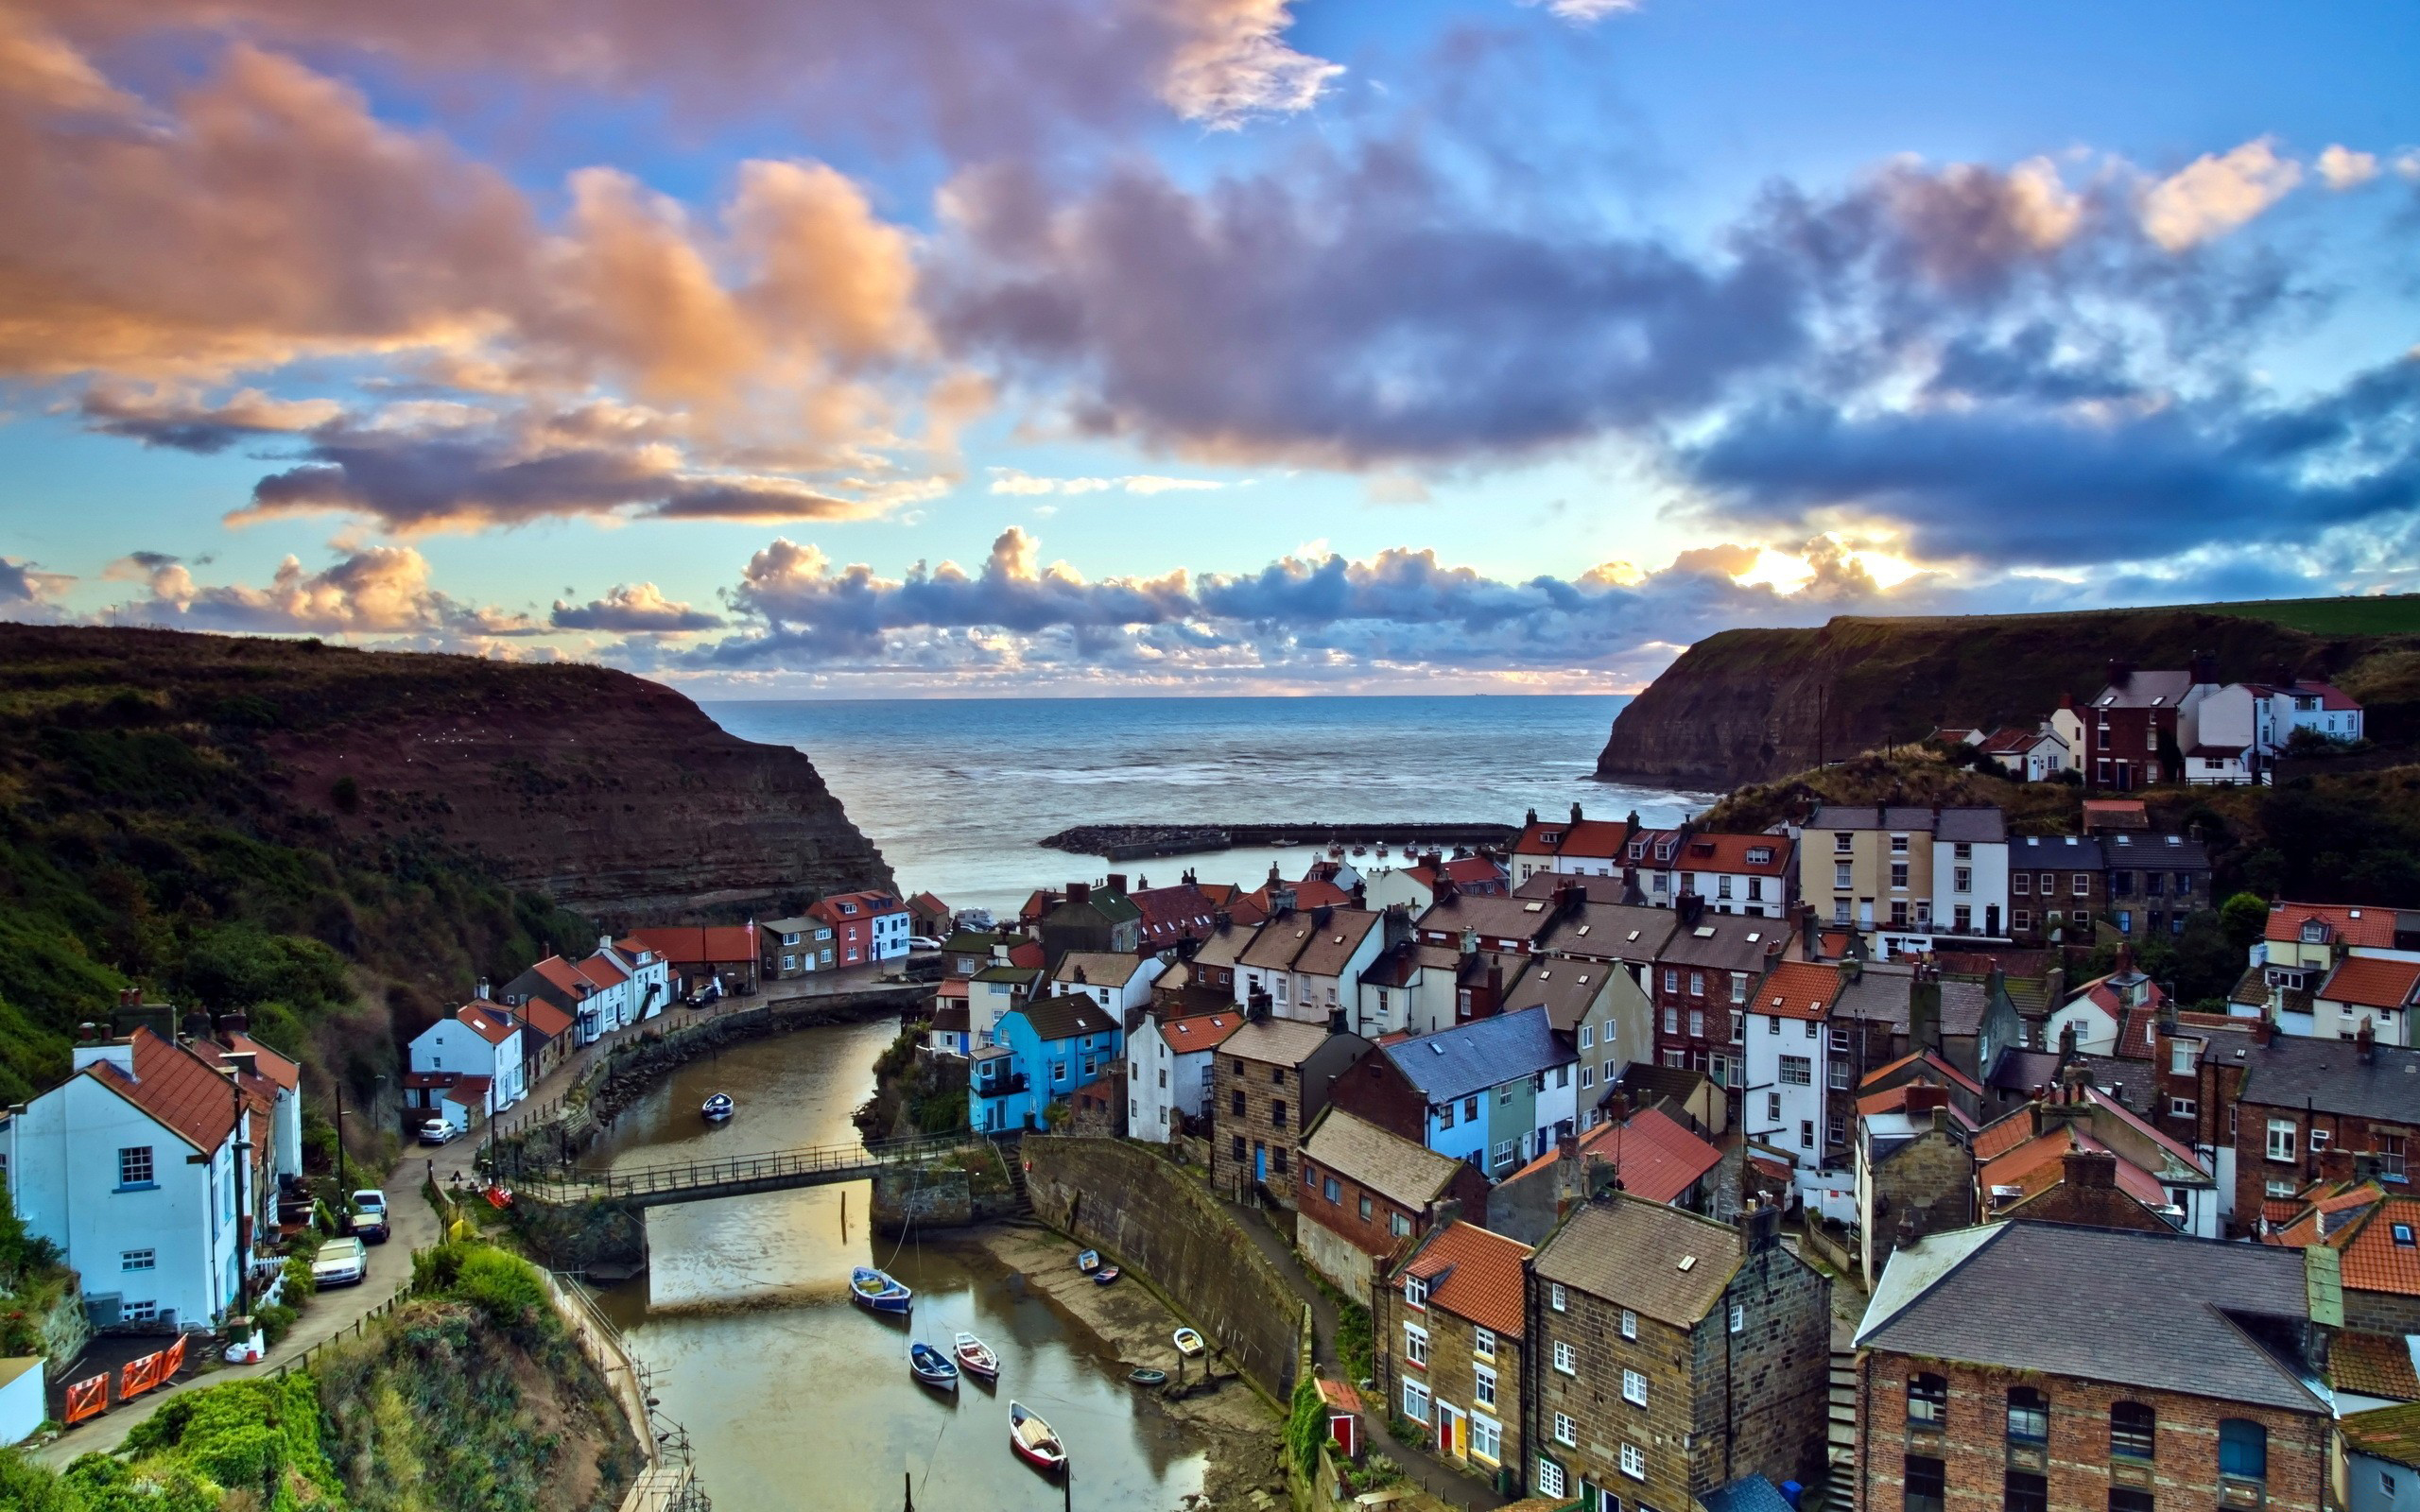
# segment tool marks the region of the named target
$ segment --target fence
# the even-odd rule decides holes
[[[341,1327],[328,1337],[315,1342],[297,1355],[279,1364],[269,1374],[272,1379],[282,1379],[294,1370],[306,1369],[314,1355],[351,1337],[357,1341],[362,1335],[368,1323],[390,1314],[411,1298],[411,1289],[407,1286],[370,1309],[353,1322],[349,1331]],[[428,1251],[414,1250],[412,1257],[416,1272],[418,1258]]]
[[[860,1174],[876,1167],[912,1164],[977,1145],[971,1136],[941,1136],[857,1144],[839,1144],[739,1156],[714,1160],[655,1166],[571,1177],[549,1175],[523,1178],[520,1193],[557,1203],[588,1199],[625,1201],[772,1182],[811,1183],[816,1177]]]
[[[591,1291],[572,1277],[546,1270],[545,1276],[560,1316],[621,1403],[632,1432],[646,1448],[649,1463],[626,1494],[619,1512],[711,1512],[711,1503],[696,1477],[692,1446],[685,1429],[654,1411],[647,1367],[637,1360],[618,1328],[605,1316]]]

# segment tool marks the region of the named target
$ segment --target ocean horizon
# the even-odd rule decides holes
[[[905,890],[931,890],[953,906],[1012,910],[1033,888],[1100,877],[1111,864],[1040,847],[1043,837],[1079,824],[1520,822],[1525,811],[1585,810],[1671,824],[1716,796],[1598,782],[1595,759],[1628,695],[1274,695],[1205,697],[1130,696],[713,700],[700,706],[733,735],[806,752],[856,822],[882,850]],[[1256,884],[1273,863],[1297,877],[1313,853],[1302,848],[1246,848],[1116,864],[1133,885],[1172,883],[1190,868],[1203,880]]]

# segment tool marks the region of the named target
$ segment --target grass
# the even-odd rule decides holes
[[[2202,612],[2272,622],[2316,635],[2334,636],[2420,634],[2420,593],[2219,603],[2191,606]]]

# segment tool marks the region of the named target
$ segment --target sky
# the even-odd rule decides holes
[[[1943,6],[1936,0],[422,0],[401,7],[279,0],[0,0],[0,618],[232,631],[629,667],[704,697],[1631,691],[1713,630],[1867,613],[1953,614],[2420,589],[2420,12],[2407,3]]]

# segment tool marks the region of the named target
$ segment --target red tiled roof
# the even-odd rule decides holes
[[[1043,968],[1046,960],[1045,949],[1039,941],[1025,941],[1011,947],[1008,955],[1008,965],[1017,968],[1038,970]]]
[[[1576,824],[1560,820],[1543,820],[1527,826],[1512,847],[1514,853],[1562,855],[1609,860],[1617,858],[1631,833],[1626,821],[1582,820]]]
[[[1856,1103],[1857,1113],[1861,1117],[1882,1113],[1904,1112],[1910,1091],[1926,1084],[1910,1082],[1899,1086],[1858,1096]],[[1953,1102],[1945,1105],[1954,1122],[1971,1132],[1979,1125]]]
[[[949,911],[946,904],[930,891],[921,891],[910,900],[911,904],[929,913],[946,917]]]
[[[2331,942],[2387,949],[2394,947],[2395,910],[2370,905],[2327,905],[2281,902],[2272,905],[2266,925],[2265,939],[2279,942],[2299,942],[2303,923],[2316,919],[2329,927]]]
[[[1237,1031],[1246,1021],[1242,1010],[1195,1015],[1163,1021],[1160,1027],[1161,1036],[1175,1055],[1213,1049]]]
[[[2420,962],[2352,955],[2342,962],[2314,994],[2314,999],[2369,1007],[2398,1009],[2411,1005],[2416,994],[2420,994]]]
[[[1404,1274],[1431,1280],[1426,1305],[1454,1314],[1509,1339],[1523,1336],[1523,1262],[1531,1252],[1531,1247],[1466,1222],[1456,1222],[1434,1232],[1406,1267]]]
[[[517,1032],[517,1025],[510,1015],[498,1005],[485,1003],[471,1003],[458,1007],[454,1017],[459,1022],[472,1028],[491,1044],[502,1044]]]
[[[539,998],[532,998],[513,1011],[540,1039],[552,1040],[568,1032],[575,1026],[572,1016],[554,1005]]]
[[[1318,1377],[1317,1385],[1323,1400],[1331,1407],[1340,1411],[1357,1414],[1362,1408],[1358,1392],[1351,1385],[1341,1381]]]
[[[1826,1018],[1841,988],[1841,973],[1834,968],[1810,962],[1785,962],[1772,969],[1748,1003],[1749,1012],[1765,1016],[1821,1021]]]
[[[833,924],[872,919],[879,916],[903,912],[905,906],[892,895],[872,889],[830,895],[810,905],[805,913]],[[855,904],[856,912],[844,912],[845,904]]]
[[[2342,1284],[2349,1289],[2420,1297],[2420,1196],[2385,1194],[2379,1186],[2365,1182],[2326,1194],[2304,1205],[2308,1196],[2285,1205],[2303,1209],[2290,1219],[2272,1218],[2284,1225],[2271,1241],[2299,1247],[2321,1242],[2340,1251]],[[2326,1221],[2348,1211],[2357,1214],[2347,1221]],[[2408,1242],[2397,1242],[2398,1227]]]
[[[953,975],[942,978],[936,988],[936,997],[964,999],[970,997],[970,978]]]
[[[487,1094],[493,1083],[493,1078],[485,1075],[463,1074],[454,1077],[447,1091],[447,1099],[466,1108],[479,1108],[484,1106]]]
[[[2021,1108],[1993,1122],[1979,1131],[1973,1143],[1973,1154],[1979,1161],[1988,1160],[2020,1145],[2035,1136],[2030,1108]]]
[[[687,967],[754,962],[759,954],[755,932],[745,924],[727,926],[665,926],[632,931],[632,939],[671,964]]]
[[[537,963],[530,969],[549,985],[576,1003],[595,989],[595,984],[585,977],[574,964],[557,954]]]
[[[1154,941],[1205,937],[1215,926],[1216,903],[1198,886],[1187,883],[1167,886],[1142,889],[1126,895],[1142,913],[1142,933],[1145,939]]]
[[[2029,730],[2014,727],[2006,727],[1995,732],[1982,743],[1981,749],[1989,755],[2016,754],[2031,750],[2032,747],[2052,738],[2047,734],[2037,730]]]
[[[1669,866],[1674,869],[1779,876],[1790,869],[1790,841],[1785,836],[1758,833],[1699,833],[1690,835]],[[1766,862],[1753,863],[1747,858],[1750,850],[1762,849],[1772,852]]]
[[[263,1044],[249,1034],[230,1034],[229,1040],[232,1048],[241,1051],[250,1051],[255,1056],[258,1074],[286,1091],[300,1091],[300,1069],[298,1063]]]
[[[613,988],[629,980],[631,973],[622,969],[611,956],[596,953],[579,963],[577,968],[580,974],[601,990]]]
[[[1985,1162],[1977,1172],[1978,1183],[1984,1188],[2016,1186],[2028,1199],[2062,1183],[2065,1176],[2064,1157],[2072,1150],[2110,1153],[2115,1157],[2115,1184],[2147,1207],[2165,1207],[2169,1200],[2166,1189],[2154,1176],[2109,1150],[2105,1144],[2070,1125],[2061,1125],[2025,1142]]]
[[[2256,693],[2263,695],[2281,694],[2292,695],[2297,694],[2316,695],[2321,697],[2323,710],[2341,712],[2359,712],[2363,706],[2329,683],[2298,680],[2286,683],[2254,683],[2245,685]]]
[[[2142,800],[2133,799],[2088,799],[2082,800],[2081,811],[2083,818],[2118,823],[2125,827],[2147,828],[2149,822],[2146,805]]]
[[[2328,1380],[2338,1390],[2404,1401],[2420,1400],[2420,1371],[2416,1371],[2409,1344],[2402,1336],[2345,1331],[2335,1332],[2328,1349]]]
[[[200,1057],[144,1027],[130,1036],[135,1075],[130,1079],[113,1061],[96,1061],[85,1072],[202,1152],[214,1151],[226,1141],[235,1125],[234,1096],[229,1082]]]

